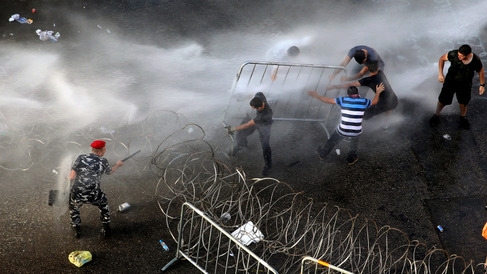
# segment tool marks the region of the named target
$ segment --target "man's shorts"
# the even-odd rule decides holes
[[[444,105],[450,105],[452,102],[454,94],[456,94],[457,100],[459,104],[468,105],[471,98],[471,84],[453,83],[449,83],[445,82],[442,88],[438,98],[439,102]]]
[[[375,116],[388,111],[396,108],[398,104],[398,100],[397,97],[392,97],[394,98],[390,98],[387,102],[381,101],[379,98],[379,102],[377,104],[366,109],[363,118],[365,120],[367,120]]]

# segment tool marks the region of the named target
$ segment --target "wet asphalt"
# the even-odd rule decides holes
[[[487,147],[485,131],[487,127],[485,98],[474,93],[468,112],[471,130],[458,129],[458,107],[454,104],[443,111],[440,125],[433,129],[427,124],[435,106],[426,109],[413,100],[402,100],[392,115],[400,116],[403,122],[399,124],[390,124],[386,130],[378,120],[363,123],[365,130],[359,146],[359,162],[349,167],[345,161],[346,143],[339,144],[341,155],[334,154],[324,161],[320,161],[315,153],[316,146],[323,142],[325,134],[319,125],[276,122],[273,131],[290,133],[283,138],[272,137],[271,141],[290,144],[284,147],[274,143],[273,156],[275,160],[271,176],[290,184],[296,192],[303,191],[306,196],[316,201],[335,205],[375,221],[379,227],[387,225],[404,231],[411,241],[417,240],[429,246],[445,249],[449,254],[456,254],[476,263],[484,262],[487,252],[486,240],[481,236],[482,227],[487,220],[486,180],[487,172],[486,165]],[[139,169],[140,161],[150,161],[150,158],[141,158],[135,162],[128,162],[119,174],[106,178],[104,191],[109,195],[113,221],[112,226],[113,234],[108,240],[99,236],[100,226],[96,207],[84,206],[82,213],[83,222],[81,239],[75,239],[68,225],[69,221],[66,213],[48,205],[47,196],[52,187],[53,173],[43,164],[34,166],[26,172],[0,170],[0,221],[1,225],[0,272],[5,273],[156,273],[173,257],[176,244],[170,240],[164,218],[158,206],[155,191],[158,178],[152,174],[130,172]],[[249,148],[237,158],[250,175],[259,176],[262,162],[251,160],[260,157],[258,140],[254,135],[249,142]],[[34,4],[39,11],[44,6],[61,3],[54,1],[12,1],[10,4],[1,3],[1,18],[7,18],[18,10],[29,11]],[[76,250],[90,250],[93,254],[93,261],[79,269],[69,262],[68,254]],[[167,273],[196,272],[186,263],[182,263]],[[126,212],[117,212],[116,207],[126,201],[133,206]],[[158,242],[162,239],[168,243],[171,252],[164,252]],[[82,8],[88,1],[78,1],[73,8]],[[8,42],[22,42],[20,37],[8,37]],[[166,31],[182,34],[175,24],[174,28]],[[147,13],[154,12],[155,6],[146,6]],[[36,20],[41,20],[43,15],[39,13],[32,16]],[[108,1],[103,7],[105,12],[113,3]],[[173,9],[180,8],[175,3],[169,3]],[[477,90],[478,82],[474,82],[473,91]],[[444,228],[442,233],[437,228],[438,224]]]

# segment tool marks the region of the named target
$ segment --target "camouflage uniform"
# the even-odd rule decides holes
[[[101,214],[101,221],[104,225],[110,223],[110,215],[107,197],[103,191],[100,188],[101,175],[105,173],[110,174],[112,170],[107,159],[99,157],[98,155],[92,153],[88,154],[79,155],[71,168],[76,172],[76,179],[71,189],[69,207],[72,227],[78,226],[81,222],[80,213],[81,206],[86,203],[98,206]]]

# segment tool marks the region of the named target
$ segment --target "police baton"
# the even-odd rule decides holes
[[[129,159],[131,158],[140,152],[142,150],[139,150],[134,153],[121,160],[123,162],[124,162]]]

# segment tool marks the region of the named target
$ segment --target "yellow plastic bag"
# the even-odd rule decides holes
[[[78,267],[80,267],[86,263],[92,260],[92,254],[88,251],[75,251],[69,254],[69,258],[70,262],[74,264]]]

